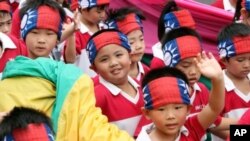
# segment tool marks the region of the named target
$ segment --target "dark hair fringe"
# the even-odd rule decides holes
[[[186,36],[193,36],[197,38],[198,38],[198,39],[201,43],[202,39],[199,33],[195,30],[188,27],[180,27],[176,29],[174,29],[170,31],[162,37],[161,42],[163,46],[166,42],[167,42],[177,38],[179,37]]]
[[[181,71],[179,69],[165,66],[165,67],[154,69],[150,70],[144,77],[142,81],[142,88],[146,86],[147,84],[156,79],[163,77],[175,77],[181,79],[185,81],[185,83],[189,84],[187,76]]]
[[[118,20],[123,20],[126,16],[127,15],[133,13],[135,13],[141,20],[145,20],[145,18],[142,12],[139,10],[133,7],[122,7],[124,8],[116,9],[109,9],[107,13],[108,19],[107,17],[107,21],[114,19],[115,20],[120,21]]]
[[[241,2],[243,1],[241,0],[237,0],[235,12],[233,19],[233,22],[235,22],[239,20],[240,20],[241,12],[240,12],[242,8]]]
[[[228,39],[231,39],[236,36],[240,36],[244,37],[245,36],[249,36],[250,34],[250,27],[242,23],[232,23],[228,25],[223,28],[222,28],[217,37],[217,40],[218,42],[221,41]]]
[[[33,123],[38,123],[36,124],[42,123],[46,124],[52,131],[55,134],[53,130],[52,124],[50,118],[42,112],[31,108],[23,107],[14,107],[14,109],[10,111],[10,113],[6,116],[4,118],[0,124],[0,141],[8,134],[10,134],[14,129],[19,128],[23,128],[27,127],[28,124]]]

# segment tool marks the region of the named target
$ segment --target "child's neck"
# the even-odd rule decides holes
[[[234,84],[236,88],[242,92],[243,94],[248,95],[250,91],[250,82],[248,78],[247,77],[243,78],[238,78],[232,75],[226,71],[226,74],[231,80]]]
[[[131,78],[136,78],[137,77],[139,72],[138,63],[136,62],[132,62],[130,66],[129,76],[133,77]]]
[[[175,135],[167,135],[158,131],[154,130],[149,134],[151,140],[154,141],[175,141],[177,139],[178,135],[178,133]]]
[[[90,22],[83,18],[82,17],[81,22],[85,25],[85,27],[86,25],[90,32],[91,31],[93,33],[97,32],[99,29],[98,25]]]
[[[130,96],[134,98],[136,96],[137,92],[137,90],[132,86],[133,85],[129,83],[131,82],[127,81],[128,82],[124,83],[116,85],[116,86],[126,93]]]

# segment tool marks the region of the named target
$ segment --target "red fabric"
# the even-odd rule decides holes
[[[111,122],[119,121],[123,120],[123,122],[127,119],[138,116],[142,115],[141,108],[141,106],[142,108],[144,103],[143,99],[143,95],[141,89],[139,89],[139,101],[138,99],[137,103],[133,103],[125,98],[122,94],[114,95],[102,84],[100,82],[99,85],[95,86],[95,92],[96,102],[96,106],[101,108],[102,109],[102,113],[108,117],[108,121]],[[143,126],[149,122],[144,121],[146,120],[145,119],[141,119],[138,124],[135,132],[137,133],[142,127]],[[134,136],[138,136],[136,135],[134,134]]]
[[[204,4],[191,0],[175,0],[178,5],[182,8],[188,9],[191,13],[196,23],[196,29],[201,35],[203,39],[203,49],[210,51],[218,58],[218,51],[216,47],[217,45],[217,35],[221,28],[231,22],[233,18],[233,14],[229,12],[224,11],[224,9],[220,9],[212,6]],[[146,47],[145,52],[151,54],[152,52],[151,47],[158,41],[157,36],[157,22],[164,4],[167,2],[164,0],[152,0],[154,1],[146,0],[111,0],[110,5],[111,8],[118,8],[122,6],[133,6],[137,8],[142,11],[147,19],[143,22],[144,30],[144,38],[146,43]]]
[[[0,4],[0,11],[6,11],[10,13],[11,12],[11,8],[10,4],[6,1],[1,1]]]
[[[3,71],[5,67],[7,62],[13,59],[17,56],[19,55],[28,56],[27,49],[24,43],[25,42],[23,42],[18,39],[17,39],[13,36],[9,35],[10,39],[13,41],[16,46],[16,49],[8,49],[7,47],[3,54],[1,58],[0,59],[0,72],[2,72]]]
[[[190,12],[189,11],[184,9],[184,10],[175,11],[173,12],[178,20],[180,27],[185,26],[185,27],[189,27],[193,29],[195,29],[195,23],[193,18]]]
[[[136,30],[137,29],[141,29],[141,27],[137,21],[136,19],[136,15],[133,13],[127,15],[126,16],[123,20],[119,21],[117,21],[117,25],[119,30],[125,34],[126,34],[126,35],[132,31]]]
[[[250,109],[248,109],[243,115],[238,122],[238,124],[245,124],[249,125],[250,123]]]
[[[219,8],[224,9],[224,7],[223,0],[217,0],[211,4],[213,6]]]
[[[20,21],[19,11],[21,10],[18,9],[14,11],[12,18],[12,22],[10,34],[14,36],[19,39],[20,37],[21,39],[20,31],[21,19]]]
[[[96,38],[92,38],[94,42],[96,49],[96,51],[100,50],[103,47],[110,44],[114,44],[121,45],[122,47],[122,43],[120,37],[117,32],[107,32],[100,34],[96,36],[94,37]]]
[[[10,4],[12,9],[12,12],[16,11],[17,8],[18,10],[19,2],[14,2]]]
[[[52,30],[57,33],[59,32],[59,28],[61,23],[60,16],[60,15],[59,11],[58,11],[47,6],[39,6],[38,11],[38,15],[36,28],[43,28]]]
[[[164,77],[153,80],[148,85],[148,86],[150,98],[147,100],[150,100],[144,103],[152,103],[152,108],[157,108],[164,105],[174,103],[183,103],[182,95],[180,91],[178,81],[176,78],[172,77]],[[146,93],[143,95],[147,95]],[[170,93],[165,93],[168,92]],[[166,84],[167,82],[167,86]]]
[[[154,58],[152,59],[150,64],[150,68],[153,69],[164,67],[165,67],[164,61],[161,59],[156,57],[152,57]]]
[[[177,47],[179,51],[181,58],[181,60],[186,58],[191,57],[197,56],[198,53],[201,52],[201,46],[200,42],[196,37],[192,36],[184,36],[177,38],[176,41],[178,45],[178,47]]]
[[[48,135],[46,129],[43,124],[30,124],[26,127],[28,128],[18,128],[16,129],[12,132],[14,140],[17,141],[49,141]]]
[[[236,54],[239,54],[246,53],[250,52],[250,36],[245,36],[247,37],[234,37],[233,40],[234,45]]]
[[[97,2],[96,1],[97,5],[102,5],[111,3],[110,2],[110,0],[96,0]]]

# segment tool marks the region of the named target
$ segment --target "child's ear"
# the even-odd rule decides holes
[[[150,120],[151,119],[149,115],[149,110],[148,110],[143,107],[142,106],[141,110],[143,114],[146,118],[146,119]]]

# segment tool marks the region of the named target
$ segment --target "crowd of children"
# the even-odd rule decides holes
[[[201,37],[196,30],[195,21],[188,10],[179,8],[175,2],[171,0],[164,6],[158,21],[158,42],[152,48],[153,58],[149,67],[142,63],[146,42],[144,41],[143,22],[146,18],[141,11],[131,7],[121,7],[117,9],[109,9],[110,0],[24,0],[18,1],[0,0],[0,130],[0,140],[32,140],[36,139],[47,140],[96,141],[102,140],[113,141],[136,141],[187,140],[197,141],[201,140],[212,141],[229,139],[229,124],[249,124],[250,90],[249,80],[250,64],[250,32],[249,21],[250,1],[243,0],[233,1],[220,1],[216,1],[213,5],[231,12],[235,12],[233,23],[224,27],[218,35],[218,52],[221,58],[216,60],[212,53],[203,50]],[[202,83],[201,77],[209,80],[210,84]]]

